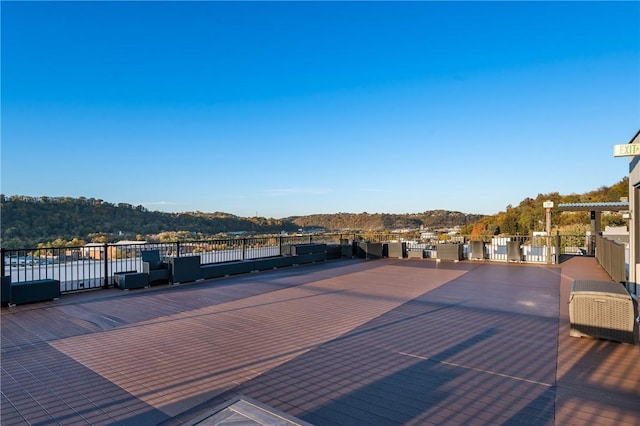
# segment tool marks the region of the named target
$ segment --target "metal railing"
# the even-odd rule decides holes
[[[371,232],[365,233],[333,233],[306,235],[283,235],[205,240],[199,241],[160,243],[89,244],[84,246],[22,249],[2,249],[2,276],[10,275],[12,282],[18,282],[42,279],[55,279],[60,281],[62,293],[113,286],[114,276],[117,272],[142,271],[141,251],[158,249],[161,256],[199,255],[202,265],[275,256],[288,252],[285,246],[295,244],[318,243],[350,245],[354,241],[383,242],[405,242],[407,250],[422,250],[426,257],[436,257],[437,245],[445,241],[438,238],[421,240],[415,231],[410,233]],[[483,260],[506,262],[515,260],[530,263],[558,263],[560,254],[585,254],[585,236],[558,235],[553,237],[511,236],[497,236],[475,237],[461,236],[447,237],[445,242],[463,244],[463,258],[471,259],[471,241],[483,241]],[[517,249],[517,259],[510,258],[509,246]]]
[[[565,252],[561,251],[560,237],[536,237],[518,236],[455,237],[445,241],[436,239],[427,242],[423,241],[418,242],[412,241],[407,244],[407,250],[423,250],[425,257],[436,257],[438,244],[449,243],[463,245],[463,258],[468,259],[472,258],[471,242],[476,241],[483,242],[481,259],[485,260],[506,262],[513,261],[532,263],[558,263],[559,254]]]
[[[143,270],[141,252],[147,250],[159,250],[161,257],[171,256],[200,255],[201,264],[206,264],[255,259],[281,255],[283,245],[316,242],[327,242],[340,241],[340,236],[319,236],[303,235],[301,236],[275,236],[236,238],[169,243],[89,244],[85,246],[54,247],[15,249],[1,249],[3,261],[0,276],[10,275],[12,282],[19,282],[44,279],[55,279],[60,281],[62,293],[113,286],[115,273]]]
[[[627,281],[626,266],[626,249],[625,244],[616,242],[600,236],[596,236],[596,258],[598,262],[614,281],[623,283]]]

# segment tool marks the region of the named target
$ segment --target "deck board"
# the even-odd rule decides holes
[[[568,296],[573,279],[608,279],[593,258],[575,257],[558,266],[387,259],[373,261],[343,260],[176,286],[161,286],[125,292],[113,289],[66,295],[55,301],[1,309],[2,424],[152,424],[177,425],[189,422],[218,405],[245,396],[310,424],[505,424],[640,424],[640,346],[569,336]]]

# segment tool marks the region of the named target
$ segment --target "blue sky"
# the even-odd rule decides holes
[[[142,204],[150,210],[224,212],[245,216],[283,217],[318,213],[357,212],[414,213],[437,208],[490,215],[543,192],[580,193],[617,182],[627,174],[628,160],[613,157],[613,145],[627,143],[640,128],[640,3],[636,2],[181,2],[2,2],[1,191],[6,195],[93,197],[114,203]]]

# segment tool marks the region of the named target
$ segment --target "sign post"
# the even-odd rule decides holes
[[[551,210],[554,205],[553,201],[544,201],[543,206],[546,210],[546,254],[547,264],[551,264]]]

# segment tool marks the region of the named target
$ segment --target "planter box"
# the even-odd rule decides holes
[[[313,253],[295,256],[293,258],[293,262],[298,265],[303,264],[317,262],[326,260],[326,252],[320,253]]]
[[[292,245],[288,244],[284,244],[280,246],[280,255],[283,256],[289,256],[291,255],[291,251]]]
[[[406,242],[391,242],[389,243],[388,244],[388,257],[391,258],[403,258],[407,256]]]
[[[521,247],[521,243],[518,241],[507,241],[507,261],[522,262],[523,258]]]
[[[342,248],[340,245],[336,244],[331,244],[326,246],[326,251],[327,259],[340,259],[342,256]]]
[[[280,256],[276,257],[256,259],[252,261],[253,265],[253,270],[267,270],[276,268],[292,266],[296,258],[292,256]]]
[[[19,304],[29,303],[56,299],[60,297],[60,283],[58,280],[48,279],[41,279],[43,280],[38,280],[19,282],[10,284],[10,299],[9,303],[14,305]]]
[[[626,343],[634,344],[634,311],[633,300],[621,283],[605,281],[577,280],[572,284],[569,307],[570,319],[570,336],[577,337],[586,336],[605,339]]]
[[[180,283],[184,282],[195,281],[202,278],[200,260],[200,256],[182,256],[180,257],[170,257],[166,259],[168,261],[172,283]]]
[[[234,261],[230,262],[201,265],[201,276],[206,279],[215,278],[239,274],[248,273],[254,270],[254,261]]]
[[[358,245],[358,256],[356,256],[360,258],[371,259],[377,259],[382,258],[383,252],[383,247],[382,243],[360,242]]]
[[[424,250],[420,249],[421,250],[409,250],[407,253],[407,255],[409,259],[416,258],[423,259],[424,257]]]
[[[327,245],[323,243],[321,244],[300,244],[291,246],[291,250],[290,254],[295,256],[296,255],[302,255],[314,253],[319,253],[326,252]]]
[[[436,250],[436,258],[439,260],[448,260],[457,261],[462,260],[463,256],[463,244],[438,244]]]
[[[471,251],[470,258],[473,259],[479,260],[483,260],[486,258],[485,243],[482,241],[472,241],[471,244]]]

